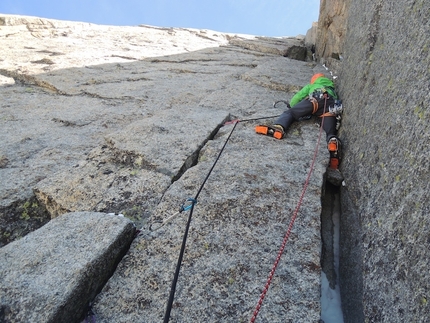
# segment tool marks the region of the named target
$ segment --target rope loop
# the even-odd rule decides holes
[[[279,101],[275,101],[273,105],[274,108],[277,108],[277,104],[281,102],[287,105],[288,108],[291,108],[290,103],[288,101],[284,100],[277,100]]]

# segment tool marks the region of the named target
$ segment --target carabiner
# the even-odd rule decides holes
[[[194,205],[197,204],[197,200],[193,198],[189,198],[185,201],[188,202],[189,202],[189,204],[185,206],[185,202],[182,206],[181,205],[180,212],[187,211]]]

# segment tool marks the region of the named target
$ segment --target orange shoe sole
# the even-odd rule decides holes
[[[331,152],[336,152],[338,150],[337,143],[335,142],[329,142],[328,145],[328,150]]]
[[[333,169],[338,169],[339,165],[339,159],[337,158],[330,158],[329,167]]]
[[[255,127],[255,129],[256,133],[265,135],[273,137],[277,139],[282,139],[283,137],[283,133],[277,129],[269,126],[263,125],[259,125]]]

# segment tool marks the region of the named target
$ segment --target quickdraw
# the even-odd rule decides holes
[[[156,231],[158,230],[182,212],[190,210],[193,206],[193,205],[197,204],[197,200],[193,198],[188,198],[184,204],[180,207],[180,210],[162,221],[160,225],[154,229],[151,227],[155,224],[151,224],[149,228],[151,232],[152,231]],[[187,206],[185,203],[188,203]]]

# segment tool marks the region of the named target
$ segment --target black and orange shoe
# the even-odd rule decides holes
[[[339,165],[339,159],[335,157],[332,157],[330,158],[329,167],[333,169],[338,169]]]
[[[338,140],[336,137],[331,137],[329,141],[327,146],[330,153],[331,152],[338,152],[339,141]]]
[[[259,125],[255,127],[255,129],[256,133],[265,135],[276,138],[277,139],[282,139],[284,136],[285,132],[282,126],[280,125],[275,125],[271,126],[267,125]]]
[[[333,169],[338,169],[340,161],[340,140],[335,137],[331,137],[329,141],[327,147],[330,154],[330,156],[329,167]]]

